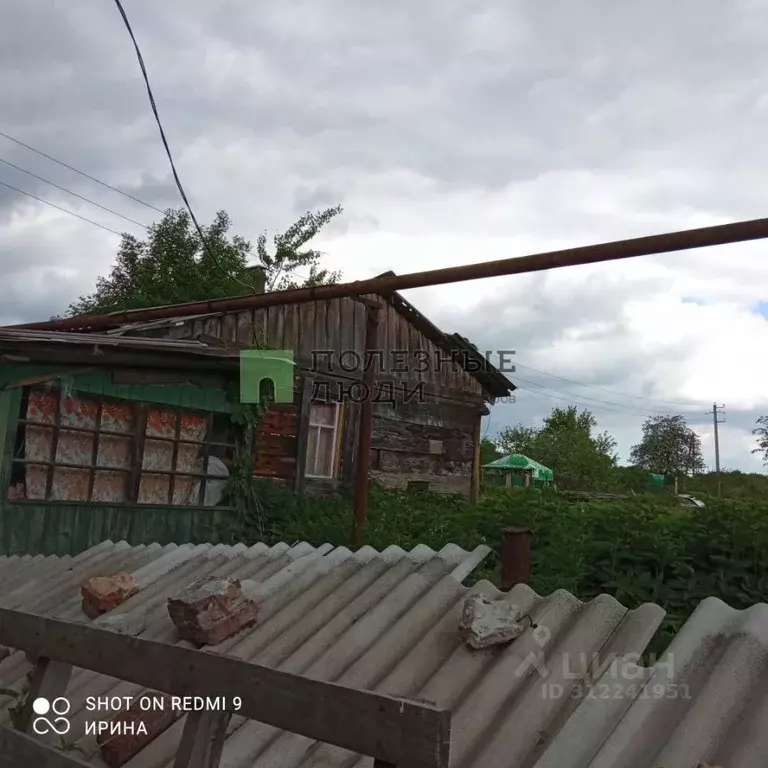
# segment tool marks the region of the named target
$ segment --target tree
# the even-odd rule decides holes
[[[685,418],[681,415],[660,415],[647,418],[643,425],[641,442],[631,448],[630,460],[633,465],[655,474],[673,475],[688,474],[692,475],[705,469],[705,465],[702,455],[700,437],[687,426]]]
[[[319,268],[318,262],[323,253],[305,247],[321,228],[342,211],[341,206],[317,213],[307,212],[284,233],[274,236],[275,252],[270,255],[266,248],[266,234],[258,237],[256,255],[265,277],[247,266],[252,255],[252,243],[238,235],[229,235],[231,221],[225,211],[218,211],[211,226],[203,227],[204,245],[186,209],[169,210],[160,221],[150,226],[147,238],[142,240],[127,234],[123,235],[116,261],[108,276],[98,278],[95,293],[81,297],[68,308],[67,315],[96,314],[235,296],[283,288],[324,284],[338,281],[340,275]],[[290,275],[296,267],[310,268],[301,284]]]
[[[757,421],[757,427],[752,430],[752,434],[756,436],[757,440],[757,447],[751,451],[754,454],[762,454],[763,463],[768,466],[768,416],[761,416]]]
[[[481,466],[492,462],[502,457],[503,454],[499,451],[498,446],[491,440],[487,438],[482,438],[480,445],[480,462]]]
[[[528,427],[518,424],[518,425],[505,428],[499,433],[495,442],[499,447],[503,455],[516,454],[521,454],[536,459],[532,454],[536,452],[537,448],[536,443],[539,431],[538,429],[532,427]]]
[[[257,240],[257,253],[259,260],[265,271],[267,290],[283,290],[297,287],[301,285],[312,286],[337,283],[341,276],[339,272],[332,272],[320,268],[318,263],[323,253],[313,249],[302,250],[318,233],[327,224],[343,210],[340,205],[317,213],[307,212],[285,232],[274,237],[274,254],[268,254],[266,233],[262,233]],[[308,269],[309,273],[299,283],[295,279],[295,269]]]
[[[554,408],[541,428],[517,426],[507,428],[498,435],[497,442],[504,453],[520,453],[543,464],[553,470],[556,484],[562,488],[589,490],[606,487],[610,479],[610,474],[618,459],[615,440],[606,432],[594,436],[593,431],[597,423],[591,412],[584,410],[580,414],[575,406],[564,408]]]

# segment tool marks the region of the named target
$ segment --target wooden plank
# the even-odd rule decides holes
[[[272,306],[267,309],[267,335],[269,347],[275,349],[283,349],[283,316],[284,308],[281,306]]]
[[[360,419],[360,403],[347,402],[345,405],[346,415],[344,427],[344,434],[342,452],[340,475],[343,482],[351,484],[353,482],[356,465],[356,460],[358,445],[358,434]]]
[[[344,350],[343,340],[344,332],[342,320],[342,305],[343,299],[334,299],[326,301],[326,334],[329,344],[329,348]]]
[[[53,507],[56,511],[58,535],[56,543],[56,553],[59,555],[67,555],[71,554],[72,548],[72,541],[75,531],[75,520],[77,516],[77,506],[73,504],[67,504]]]
[[[284,307],[283,345],[283,349],[292,350],[296,356],[298,344],[297,340],[298,336],[298,305],[294,304],[289,304]]]
[[[258,348],[264,348],[272,346],[267,334],[267,309],[253,309],[253,316],[254,340],[253,345]]]
[[[35,654],[38,659],[33,670],[28,693],[19,719],[18,729],[26,732],[30,731],[35,713],[32,708],[34,701],[39,698],[44,698],[50,701],[63,696],[66,692],[72,673],[71,665],[53,660],[49,655]]]
[[[354,310],[353,326],[354,332],[354,351],[362,358],[365,352],[366,315],[366,307],[361,303],[353,300]],[[337,359],[334,363],[338,365]]]
[[[253,316],[251,311],[243,311],[237,314],[237,319],[236,324],[237,328],[236,333],[236,337],[238,342],[246,344],[250,346],[253,344]]]
[[[224,340],[228,342],[233,342],[237,340],[237,318],[235,313],[227,313],[221,319],[221,335]]]
[[[347,350],[355,351],[355,306],[358,303],[349,298],[343,298],[338,300],[339,304],[339,321],[340,325],[339,348],[339,354]]]
[[[0,643],[42,657],[54,657],[61,662],[177,696],[224,696],[230,702],[235,696],[240,698],[239,715],[322,742],[328,743],[407,768],[447,768],[450,739],[450,712],[425,703],[416,702],[311,679],[253,664],[231,657],[116,633],[106,630],[0,608]]]
[[[90,764],[46,746],[35,739],[21,732],[0,725],[0,768],[93,768]]]
[[[39,506],[30,506],[24,505],[24,510],[30,519],[30,524],[27,553],[33,555],[41,553],[44,541],[45,509]]]
[[[174,768],[218,768],[223,750],[226,737],[226,730],[232,714],[228,712],[202,711],[190,713],[187,717],[174,764]]]
[[[312,351],[319,349],[315,346],[314,339],[315,307],[315,303],[306,303],[299,306],[298,341],[298,347],[297,356],[301,358],[311,359],[312,355]]]
[[[212,317],[204,320],[203,327],[203,334],[221,339],[222,332],[221,323],[221,317]]]
[[[300,493],[304,491],[305,483],[305,469],[308,439],[310,414],[311,408],[311,399],[314,380],[310,377],[304,377],[302,393],[302,399],[297,436],[297,451],[296,468],[294,482],[294,491]]]
[[[333,349],[337,348],[334,340],[328,337],[328,330],[326,326],[328,307],[326,301],[316,301],[314,304],[314,318],[312,330],[313,341],[312,344],[312,349],[320,350]]]
[[[470,493],[470,500],[472,504],[477,504],[480,496],[481,466],[481,430],[482,416],[478,413],[473,439],[473,459],[472,482]]]

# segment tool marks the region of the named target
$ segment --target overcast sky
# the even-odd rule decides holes
[[[251,238],[287,226],[305,209],[342,203],[346,213],[321,239],[327,265],[356,280],[389,269],[401,273],[764,216],[768,213],[768,4],[759,0],[688,0],[617,3],[613,0],[505,0],[390,2],[320,0],[273,3],[125,0],[183,182],[199,218],[207,222],[222,207],[231,214],[236,231]],[[516,349],[518,402],[493,407],[487,435],[513,423],[536,424],[556,405],[579,404],[593,409],[601,427],[615,434],[625,459],[647,415],[683,412],[702,436],[706,462],[713,465],[711,402],[728,406],[720,433],[723,466],[761,472],[750,432],[758,415],[768,413],[768,267],[765,244],[751,244],[409,291],[406,297],[445,330],[469,336],[481,349]],[[27,0],[0,8],[0,130],[161,208],[180,206],[128,34],[111,0]],[[120,237],[0,186],[0,324],[46,319],[93,286],[112,262]],[[0,157],[147,225],[157,213],[105,189],[1,137]],[[117,230],[141,234],[141,228],[0,163],[0,180]]]

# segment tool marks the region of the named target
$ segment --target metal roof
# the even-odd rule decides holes
[[[630,612],[607,594],[586,603],[561,590],[543,598],[522,584],[505,594],[484,580],[470,588],[461,584],[490,552],[485,546],[469,553],[451,543],[438,552],[421,545],[409,552],[391,546],[382,552],[308,545],[142,546],[105,542],[75,557],[0,557],[1,606],[72,620],[87,621],[80,610],[79,586],[88,576],[125,570],[134,573],[142,591],[111,612],[145,620],[144,637],[176,643],[175,629],[166,611],[166,598],[200,575],[236,576],[261,582],[260,622],[215,649],[278,669],[351,686],[434,702],[452,711],[452,767],[460,768],[694,768],[700,759],[731,768],[751,768],[768,763],[768,605],[737,612],[715,599],[705,600],[669,648],[673,660],[662,659],[653,670],[635,666],[665,614],[660,607],[648,604]],[[370,765],[370,760],[236,716],[231,723],[221,765],[226,768],[326,768]],[[475,593],[512,602],[536,624],[507,646],[483,651],[472,650],[461,642],[457,629],[464,598]],[[73,705],[70,737],[83,732],[85,696],[134,695],[137,687],[78,669],[72,676],[67,695]],[[170,768],[183,725],[179,720],[128,762],[127,768]],[[15,653],[0,663],[1,685],[15,687],[30,668],[23,654]],[[78,742],[93,765],[101,765],[93,735]],[[603,674],[582,674],[595,655]],[[591,697],[576,687],[594,677]]]

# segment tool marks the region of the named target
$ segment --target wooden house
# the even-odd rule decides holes
[[[513,391],[515,387],[462,336],[444,334],[399,294],[292,302],[290,290],[283,301],[271,293],[271,306],[228,310],[228,300],[207,302],[207,312],[180,316],[179,307],[121,313],[96,332],[23,327],[0,329],[0,552],[75,552],[107,538],[134,542],[211,541],[217,518],[228,511],[220,502],[227,475],[218,471],[235,440],[232,412],[237,407],[240,353],[251,346],[292,351],[295,363],[293,402],[274,404],[259,424],[254,472],[299,492],[324,494],[354,482],[362,401],[373,400],[369,478],[389,488],[432,490],[472,497],[478,493],[480,421],[489,404]],[[366,350],[366,324],[373,304],[378,321],[375,346]],[[374,368],[375,387],[366,384],[366,369]]]

